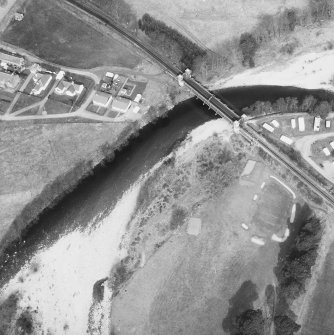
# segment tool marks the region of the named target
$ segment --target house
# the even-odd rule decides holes
[[[301,132],[305,131],[305,121],[304,117],[298,117],[298,123],[299,131]]]
[[[118,97],[114,99],[112,104],[112,108],[115,112],[119,112],[123,113],[127,112],[127,111],[131,105],[131,101],[125,98],[119,97]]]
[[[61,81],[61,83],[60,81],[55,90],[55,93],[59,95],[66,95],[72,97],[73,97],[76,95],[80,95],[82,92],[84,88],[85,87],[81,84],[77,84],[72,81],[72,82],[65,80]]]
[[[269,132],[273,132],[274,130],[274,128],[268,124],[266,123],[264,123],[263,126],[263,128],[269,131]]]
[[[114,76],[114,74],[110,72],[106,72],[105,76],[109,78],[113,78]]]
[[[291,145],[293,142],[293,140],[289,138],[284,135],[283,134],[280,138],[281,141],[289,145]]]
[[[14,55],[1,52],[0,53],[0,58],[1,66],[6,66],[10,65],[14,67],[18,67],[18,68],[23,66],[25,61],[23,57],[21,57]]]
[[[316,116],[314,119],[314,131],[319,131],[320,129],[320,124],[321,120],[320,116]]]
[[[279,122],[276,120],[272,120],[271,123],[274,127],[279,128]]]
[[[334,141],[332,141],[331,143],[330,141],[330,145],[334,150]]]
[[[322,150],[326,156],[330,156],[330,152],[328,148],[326,147],[324,148],[322,149],[324,150]]]
[[[99,92],[96,92],[93,98],[93,104],[102,107],[107,107],[112,100],[112,96],[109,94],[103,92],[97,91]]]
[[[35,85],[31,92],[31,94],[35,95],[39,95],[42,91],[46,90],[46,89],[51,82],[52,80],[52,75],[44,73],[37,73],[33,76],[33,80],[35,84]]]
[[[20,77],[19,76],[12,73],[2,72],[0,72],[0,87],[3,88],[7,88],[12,89],[16,88],[20,81]]]
[[[296,127],[296,120],[295,119],[291,119],[291,125],[292,129],[295,129]]]
[[[330,120],[326,120],[325,125],[326,128],[330,128],[331,125],[331,121]]]

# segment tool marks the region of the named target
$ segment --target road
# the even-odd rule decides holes
[[[95,6],[89,3],[84,3],[77,0],[64,0],[75,8],[91,15],[94,19],[116,31],[143,51],[156,61],[161,67],[169,72],[173,77],[178,75],[183,72],[175,66],[171,64],[156,52],[153,48],[139,40],[127,30],[116,23],[113,18]],[[278,150],[267,142],[258,134],[245,123],[241,122],[240,132],[245,138],[254,142],[272,157],[287,168],[297,177],[330,205],[334,208],[334,197],[325,189],[298,167]],[[197,96],[220,116],[232,122],[240,120],[240,116],[231,109],[224,103],[213,95],[213,94],[192,78],[185,77],[184,80],[187,86],[194,91]]]

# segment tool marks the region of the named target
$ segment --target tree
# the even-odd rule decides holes
[[[274,320],[276,335],[292,335],[300,329],[301,327],[290,318],[289,317],[285,315],[280,315],[282,316],[276,316],[274,319]]]
[[[252,34],[250,33],[244,33],[240,36],[239,45],[239,46],[243,56],[243,65],[245,65],[248,61],[248,63],[251,68],[253,64],[254,66],[254,62],[253,58],[258,47],[256,40]]]
[[[317,115],[318,115],[323,119],[325,119],[331,111],[331,105],[327,101],[323,101],[315,107],[312,114]]]
[[[238,330],[240,334],[241,335],[263,335],[264,333],[264,320],[261,309],[254,310],[252,309],[248,309],[239,316],[238,316],[236,321],[237,323]]]
[[[305,112],[309,113],[310,112],[314,109],[317,102],[317,99],[311,95],[309,95],[305,97],[302,103],[300,108],[301,110],[301,112]]]

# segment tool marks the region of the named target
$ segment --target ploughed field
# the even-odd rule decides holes
[[[129,47],[124,45],[120,42],[108,35],[108,37],[60,6],[61,2],[54,0],[26,0],[20,10],[25,13],[24,19],[19,22],[13,20],[2,34],[1,39],[4,41],[27,50],[48,61],[69,67],[90,68],[105,65],[123,66],[132,68],[136,66],[140,59],[132,53]]]

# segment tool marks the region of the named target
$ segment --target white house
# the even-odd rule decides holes
[[[330,120],[326,120],[325,124],[326,128],[330,128],[331,124],[331,121]]]
[[[316,116],[314,119],[314,131],[319,131],[320,129],[320,124],[321,120],[320,116]]]
[[[271,122],[274,127],[279,128],[279,122],[276,120],[272,120]]]
[[[330,141],[330,145],[334,150],[334,141],[332,141],[331,143]]]
[[[296,127],[296,120],[295,119],[291,119],[291,125],[292,129],[295,129]]]
[[[281,141],[289,145],[291,145],[293,142],[293,140],[289,138],[284,135],[283,134],[280,138]]]
[[[326,147],[324,148],[322,149],[324,150],[322,150],[326,156],[330,156],[330,152],[328,148]]]
[[[274,128],[267,123],[264,123],[263,126],[263,128],[269,131],[269,132],[273,132],[274,130]]]

